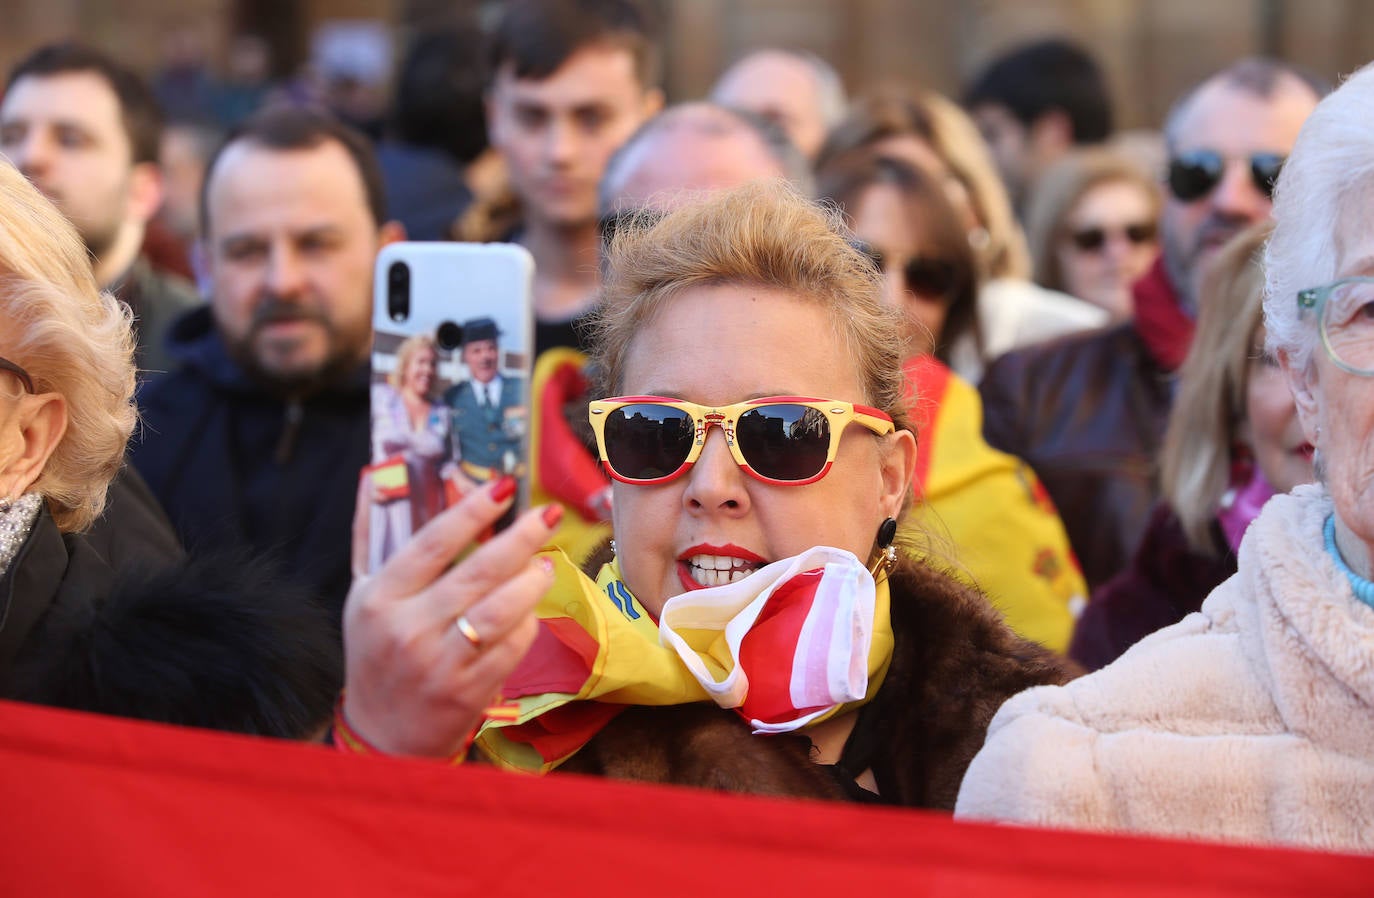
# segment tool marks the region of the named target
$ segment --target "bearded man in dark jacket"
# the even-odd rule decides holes
[[[227,544],[277,558],[292,577],[338,613],[350,583],[350,532],[359,470],[369,460],[368,363],[371,342],[372,266],[379,248],[399,236],[399,227],[385,223],[382,181],[367,140],[323,113],[281,108],[259,114],[230,135],[209,163],[202,200],[202,236],[212,291],[210,307],[191,312],[174,325],[169,346],[180,367],[142,390],[143,436],[132,447],[132,460],[163,505],[188,549]]]

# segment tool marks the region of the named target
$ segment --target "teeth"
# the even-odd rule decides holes
[[[705,586],[717,586],[742,580],[757,569],[758,565],[736,557],[726,556],[698,555],[687,559],[693,579]]]

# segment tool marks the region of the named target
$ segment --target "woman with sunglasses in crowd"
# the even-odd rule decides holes
[[[1063,682],[1067,671],[1050,652],[1013,635],[982,596],[897,550],[910,538],[896,524],[908,504],[917,448],[904,397],[900,316],[882,302],[878,274],[829,215],[781,184],[757,184],[689,203],[651,224],[621,228],[610,251],[595,362],[601,387],[589,410],[600,453],[614,481],[612,550],[580,573],[563,556],[535,556],[559,514],[535,508],[450,568],[450,560],[511,503],[512,486],[499,482],[436,518],[377,574],[356,586],[345,613],[348,679],[334,738],[343,748],[461,759],[479,722],[473,753],[510,769],[562,769],[723,789],[947,808],[992,713],[1005,698],[1035,683]]]
[[[1374,189],[1374,67],[1365,67],[1319,103],[1304,125],[1278,179],[1273,209],[1274,231],[1265,253],[1265,340],[1292,392],[1304,437],[1314,447],[1317,481],[1268,500],[1240,542],[1237,573],[1215,589],[1196,613],[1142,640],[1112,664],[1065,686],[1033,689],[1007,702],[990,727],[987,744],[969,769],[958,803],[961,814],[1044,824],[1126,830],[1360,851],[1374,850],[1374,469],[1374,235],[1368,210]]]
[[[977,327],[975,300],[978,279],[975,260],[955,211],[936,181],[904,162],[860,151],[831,160],[817,175],[820,196],[840,207],[858,242],[883,274],[883,301],[903,314],[906,324],[907,356],[903,364],[909,391],[909,410],[920,436],[915,486],[918,502],[907,520],[926,536],[927,552],[950,559],[950,564],[986,592],[1016,632],[1060,652],[1066,649],[1076,613],[1088,595],[1061,523],[1034,474],[1021,460],[989,448],[981,434],[981,402],[975,389],[948,368],[949,344]],[[940,547],[936,535],[948,536],[948,546]]]
[[[1107,314],[1033,282],[1025,237],[1013,214],[1011,202],[988,150],[972,120],[955,104],[932,91],[911,95],[888,91],[855,100],[845,119],[830,132],[817,164],[822,169],[834,159],[861,150],[905,161],[940,182],[955,209],[973,253],[979,275],[977,291],[977,342],[973,330],[964,331],[947,349],[951,367],[965,379],[977,383],[987,363],[1011,349],[1106,324]]]
[[[1046,288],[1060,291],[1107,311],[1113,321],[1125,320],[1133,314],[1131,285],[1144,274],[1158,255],[1158,223],[1161,201],[1158,187],[1130,160],[1104,149],[1077,151],[1054,164],[1037,181],[1027,209],[1026,223],[1036,282]]]
[[[1197,611],[1209,592],[1236,572],[1241,537],[1269,497],[1313,480],[1312,447],[1303,434],[1292,397],[1273,354],[1265,350],[1265,329],[1261,319],[1262,250],[1271,228],[1265,223],[1242,232],[1217,255],[1203,281],[1200,318],[1187,359],[1180,371],[1178,390],[1161,451],[1161,489],[1164,501],[1156,507],[1129,567],[1097,590],[1077,623],[1070,654],[1091,671],[1110,663],[1140,639]]]

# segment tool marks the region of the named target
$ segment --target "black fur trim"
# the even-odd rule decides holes
[[[65,590],[28,639],[16,665],[11,691],[12,698],[55,706],[184,725],[288,738],[308,738],[326,726],[344,674],[338,630],[325,610],[260,560],[241,553],[204,556],[166,569],[153,576],[120,576],[103,597],[92,599],[89,590]]]

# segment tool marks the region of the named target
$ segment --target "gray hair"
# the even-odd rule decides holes
[[[821,118],[827,132],[839,123],[847,113],[848,100],[842,79],[836,69],[824,59],[811,52],[778,48],[768,48],[754,51],[739,59],[718,78],[712,89],[710,97],[713,102],[721,102],[720,89],[730,75],[740,66],[760,56],[769,55],[785,56],[801,63],[808,69],[816,84],[818,105]]]
[[[814,179],[810,165],[780,126],[755,113],[707,101],[696,101],[672,106],[647,121],[622,144],[608,161],[598,188],[598,210],[603,215],[613,211],[616,198],[622,187],[641,162],[644,153],[652,151],[654,141],[667,135],[672,128],[684,126],[707,134],[723,134],[733,130],[741,130],[752,134],[779,165],[788,181],[807,197],[815,194]],[[721,113],[718,117],[701,116],[703,109]]]
[[[1298,291],[1330,282],[1338,277],[1337,243],[1349,223],[1350,204],[1361,202],[1374,184],[1374,121],[1368,113],[1374,102],[1374,65],[1366,65],[1320,102],[1305,123],[1277,182],[1273,210],[1276,226],[1265,253],[1265,286],[1264,313],[1269,351],[1286,353],[1296,369],[1307,367],[1318,340],[1317,322],[1311,316],[1299,317],[1296,298]]]
[[[810,53],[795,54],[809,64],[817,82],[820,108],[827,132],[841,121],[847,113],[848,101],[842,80],[835,68],[822,58]]]
[[[1203,87],[1215,81],[1265,100],[1274,97],[1284,83],[1294,80],[1308,88],[1320,99],[1332,91],[1332,86],[1328,81],[1301,67],[1268,57],[1247,57],[1235,62],[1191,87],[1172,104],[1165,119],[1163,130],[1167,146],[1172,149],[1176,145],[1178,123],[1196,96]]]

